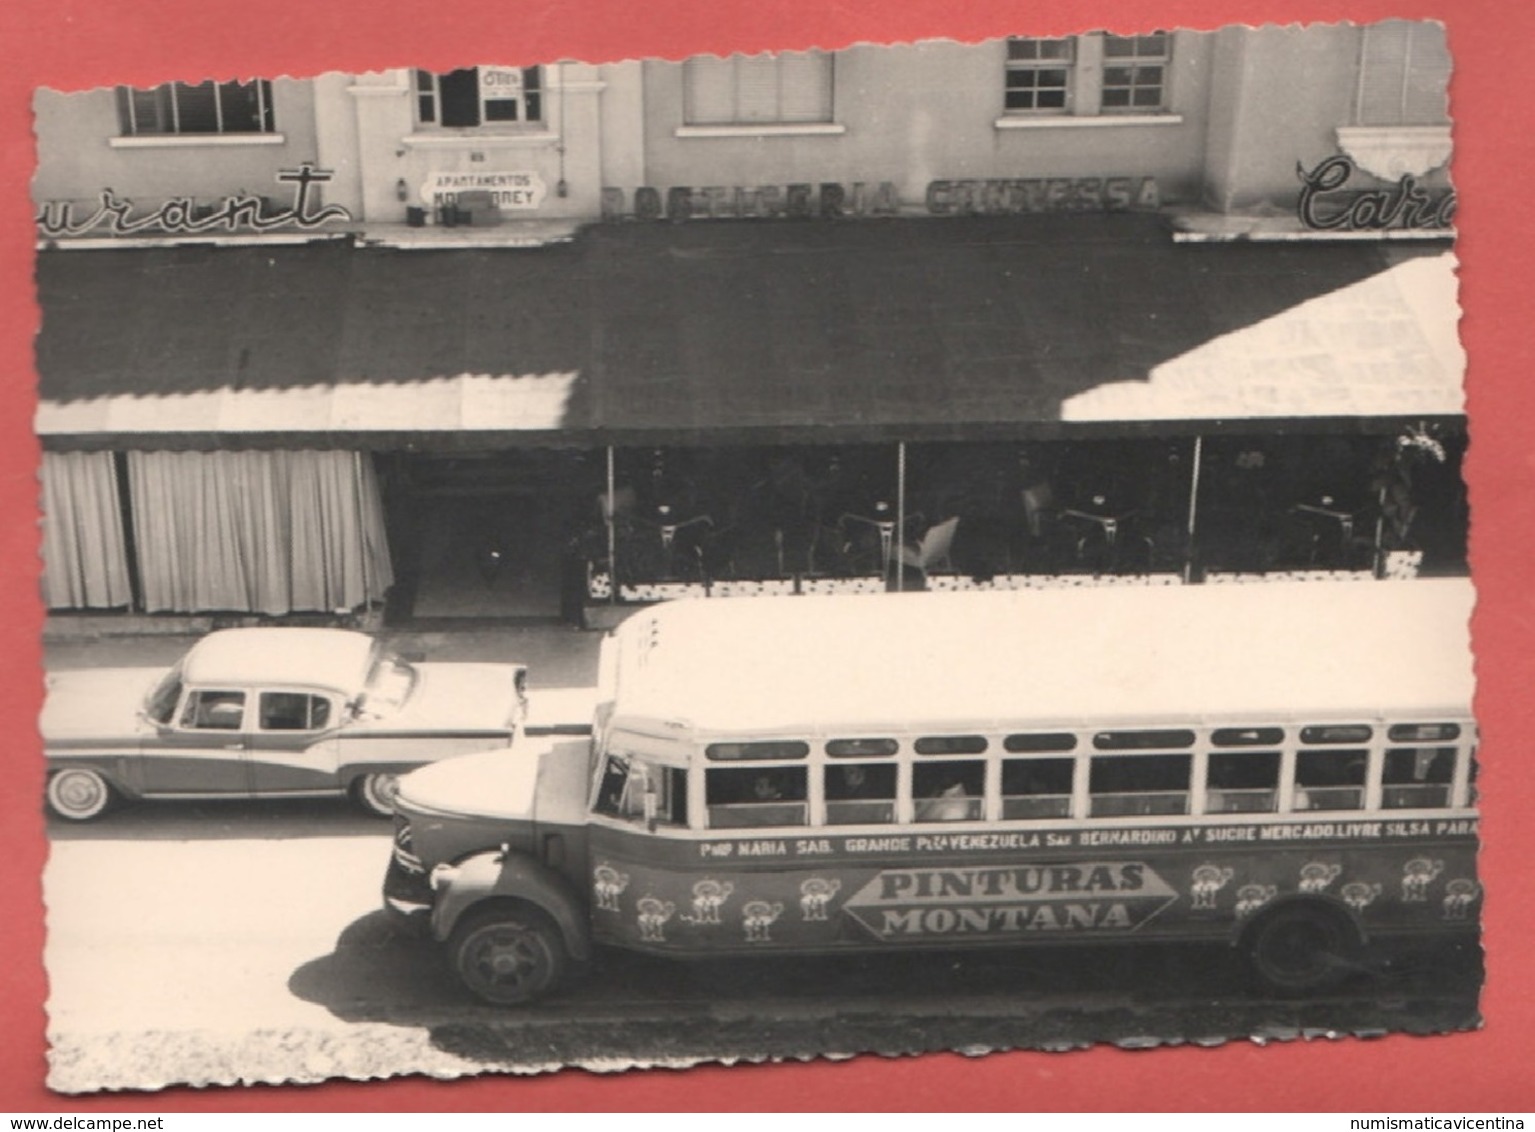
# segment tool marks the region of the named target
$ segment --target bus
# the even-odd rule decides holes
[[[1479,921],[1469,581],[1450,579],[912,594],[727,598],[667,603],[634,613],[604,639],[591,735],[554,737],[536,756],[467,755],[428,766],[402,779],[384,903],[397,916],[430,929],[468,991],[488,1002],[517,1004],[546,994],[597,946],[679,957],[1180,940],[1227,940],[1268,986],[1292,993],[1324,989],[1365,968],[1382,941],[1475,935]]]

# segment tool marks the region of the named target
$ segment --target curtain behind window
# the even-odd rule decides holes
[[[152,612],[240,611],[273,614],[350,609],[381,599],[392,580],[378,489],[371,462],[361,453],[335,451],[217,452],[133,452],[128,455],[135,535],[145,608]]]
[[[40,475],[42,491],[43,572],[42,587],[45,604],[48,609],[115,608],[129,606],[131,599],[116,471],[111,452],[44,453]]]

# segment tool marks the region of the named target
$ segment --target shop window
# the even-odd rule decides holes
[[[1007,42],[1004,82],[1004,110],[1007,115],[1036,116],[1081,116],[1167,113],[1172,36],[1159,30],[1145,35],[1122,36],[1099,33],[1065,38],[1010,38]]]
[[[1437,23],[1393,20],[1363,27],[1356,101],[1356,124],[1363,126],[1437,126],[1449,123],[1447,94],[1451,65],[1444,27]]]
[[[543,79],[541,67],[472,67],[439,74],[418,69],[414,72],[418,122],[422,125],[450,128],[466,128],[543,122]]]
[[[152,136],[258,134],[273,133],[275,129],[270,82],[262,79],[246,82],[169,83],[149,89],[117,87],[117,99],[121,134],[125,136]]]
[[[828,123],[833,121],[833,54],[811,51],[769,55],[691,58],[683,64],[684,102],[683,116],[686,126],[725,126],[786,125]]]

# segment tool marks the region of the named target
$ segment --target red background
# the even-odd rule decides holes
[[[1530,91],[1520,84],[1535,28],[1535,6],[1486,0],[1059,0],[1038,13],[1016,0],[838,0],[761,0],[747,7],[722,0],[519,0],[455,0],[450,4],[383,5],[374,0],[130,0],[6,0],[0,8],[0,225],[0,395],[11,409],[0,421],[0,653],[8,661],[0,695],[8,758],[0,798],[0,918],[8,951],[0,969],[0,1111],[569,1110],[741,1109],[1527,1111],[1535,1109],[1535,985],[1528,957],[1535,903],[1523,888],[1535,831],[1535,789],[1519,759],[1528,757],[1534,602],[1522,577],[1535,545],[1529,498],[1535,401],[1529,386],[1525,283],[1532,241]],[[444,71],[495,56],[497,62],[585,61],[950,37],[970,41],[1013,33],[1055,35],[1104,27],[1123,32],[1179,26],[1208,29],[1227,23],[1365,22],[1392,17],[1444,20],[1454,58],[1455,173],[1471,427],[1472,558],[1480,602],[1474,624],[1483,737],[1485,926],[1489,956],[1482,1031],[1433,1039],[1406,1036],[1128,1052],[1107,1048],[1069,1054],[1007,1053],[973,1059],[953,1055],[598,1075],[570,1071],[533,1078],[488,1077],[450,1083],[418,1080],[58,1097],[45,1090],[43,927],[40,878],[46,855],[35,719],[41,699],[35,467],[39,450],[29,428],[36,396],[30,341],[39,317],[32,298],[31,91],[40,85],[69,90],[118,83],[147,87],[166,80],[311,74],[409,65]]]

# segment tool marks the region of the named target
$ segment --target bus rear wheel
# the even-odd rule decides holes
[[[531,907],[505,905],[468,913],[450,936],[448,952],[452,967],[464,986],[479,999],[495,1005],[522,1005],[551,992],[563,978],[568,958],[559,929],[546,915]]]
[[[1271,988],[1288,994],[1323,990],[1336,986],[1358,970],[1359,937],[1354,925],[1339,911],[1322,905],[1298,904],[1275,909],[1253,924],[1245,938],[1245,950],[1251,967],[1260,980]]]

